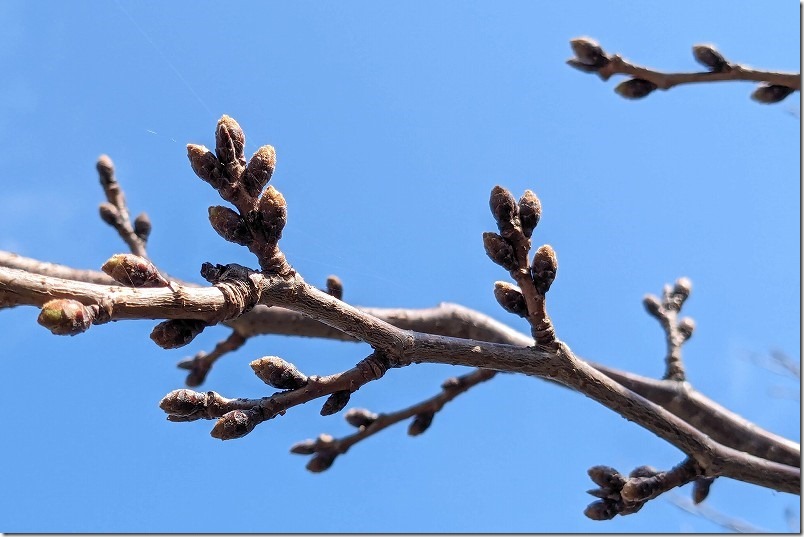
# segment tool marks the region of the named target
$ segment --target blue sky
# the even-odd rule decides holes
[[[492,296],[493,282],[507,276],[482,251],[481,232],[494,229],[486,200],[493,185],[502,184],[518,195],[528,187],[540,196],[545,212],[533,241],[554,245],[560,264],[548,304],[559,335],[581,356],[649,376],[662,374],[663,339],[657,323],[642,312],[641,297],[684,275],[695,286],[686,311],[699,325],[685,352],[690,380],[701,392],[772,431],[800,441],[798,382],[760,366],[750,357],[778,350],[800,360],[800,94],[778,105],[760,106],[747,99],[754,85],[741,83],[679,88],[630,103],[613,94],[614,85],[566,67],[570,38],[590,34],[609,51],[664,70],[696,70],[691,45],[712,42],[730,59],[764,68],[797,71],[800,61],[798,2],[461,2],[351,3],[183,2],[6,2],[0,3],[0,151],[4,164],[0,202],[0,249],[82,268],[96,268],[125,245],[96,216],[102,195],[93,166],[100,153],[113,158],[132,212],[148,211],[154,226],[148,252],[164,272],[198,282],[201,262],[256,264],[247,250],[221,240],[207,223],[207,206],[221,203],[216,193],[193,175],[186,161],[185,143],[213,144],[214,125],[222,113],[235,117],[246,131],[248,155],[263,143],[275,145],[279,162],[272,182],[289,202],[289,223],[280,246],[307,281],[321,286],[329,273],[343,278],[346,300],[356,305],[416,308],[457,301],[526,331],[522,320],[503,313]],[[321,475],[304,471],[305,458],[287,454],[290,444],[326,432],[340,437],[351,432],[341,415],[320,418],[317,404],[294,409],[239,440],[222,443],[208,436],[213,422],[169,423],[156,403],[184,382],[175,362],[214,345],[227,331],[209,329],[185,349],[161,351],[147,338],[154,322],[140,321],[99,326],[76,338],[56,338],[37,325],[32,307],[0,312],[5,328],[0,374],[0,405],[5,432],[0,530],[18,532],[300,531],[705,532],[723,529],[660,498],[635,515],[606,522],[590,522],[581,513],[591,499],[586,468],[605,463],[626,472],[645,463],[667,470],[684,456],[651,434],[579,395],[529,377],[501,376],[450,403],[424,435],[410,439],[401,424],[357,446]],[[367,353],[363,345],[267,336],[253,340],[218,364],[203,387],[230,397],[268,395],[247,362],[267,354],[282,356],[310,375],[347,370]],[[706,504],[769,531],[789,531],[786,510],[798,517],[800,498],[719,479]],[[447,366],[417,366],[391,372],[353,395],[351,406],[394,411],[434,394],[444,378],[464,371]]]

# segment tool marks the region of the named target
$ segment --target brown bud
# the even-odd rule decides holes
[[[615,88],[615,92],[625,98],[634,100],[646,97],[648,95],[652,92],[657,89],[657,85],[647,80],[636,78],[632,78],[632,79],[622,82],[617,86]]]
[[[490,232],[483,232],[483,239],[484,247],[487,254],[492,261],[509,271],[517,270],[518,266],[515,256],[513,246],[505,239],[496,233]]]
[[[659,487],[657,480],[653,477],[635,477],[627,480],[620,491],[621,498],[627,502],[640,502],[649,499],[656,491]]]
[[[262,194],[259,199],[257,207],[257,217],[254,225],[255,231],[261,233],[265,241],[270,244],[276,244],[280,239],[282,235],[282,231],[287,221],[287,204],[281,193],[272,186],[269,186]]]
[[[584,63],[576,58],[571,58],[566,60],[566,64],[574,68],[583,72],[590,73],[598,72],[602,66],[588,65]]]
[[[717,51],[712,45],[700,44],[692,47],[695,60],[706,67],[713,72],[722,72],[728,68],[728,63],[720,52]]]
[[[200,334],[207,325],[206,321],[187,319],[174,319],[161,322],[153,329],[150,337],[160,348],[169,349],[179,348],[188,344],[199,334]]]
[[[753,100],[762,104],[772,104],[777,103],[783,100],[796,90],[786,86],[771,84],[763,84],[758,86],[751,96]]]
[[[211,225],[218,235],[230,242],[241,245],[247,246],[253,242],[253,238],[249,229],[244,221],[237,212],[227,207],[221,206],[211,206],[208,210],[209,220]]]
[[[257,197],[264,187],[270,181],[276,165],[276,155],[275,150],[271,145],[266,145],[259,148],[253,155],[247,165],[243,178],[243,184],[248,194],[253,197]]]
[[[114,166],[112,161],[108,155],[103,154],[97,159],[96,168],[98,172],[100,181],[104,187],[115,181],[114,172]]]
[[[633,478],[640,477],[652,477],[661,472],[654,467],[647,465],[643,465],[636,468],[631,472],[630,471],[629,477]]]
[[[305,455],[310,455],[316,453],[316,445],[315,441],[311,439],[306,440],[302,441],[295,444],[290,448],[290,453],[294,454]]]
[[[592,480],[596,484],[601,487],[616,490],[621,490],[627,480],[614,468],[603,465],[599,465],[588,469],[588,474]]]
[[[695,329],[695,323],[693,319],[688,317],[683,317],[679,322],[677,326],[678,330],[686,342],[692,335]]]
[[[151,221],[146,213],[142,213],[137,216],[134,222],[134,231],[137,236],[143,241],[147,241],[152,229]]]
[[[425,432],[430,426],[434,418],[434,412],[427,412],[425,413],[417,414],[414,419],[410,424],[408,428],[408,436],[417,436]]]
[[[593,520],[600,521],[613,519],[618,513],[616,507],[616,503],[612,500],[599,500],[588,505],[584,511],[584,515]]]
[[[548,292],[556,276],[557,270],[557,259],[554,249],[549,245],[543,245],[535,252],[531,268],[531,275],[538,294],[544,295]]]
[[[43,305],[40,313],[37,319],[38,323],[51,331],[54,335],[68,335],[73,336],[84,332],[89,329],[95,316],[91,310],[78,301],[69,299],[55,299],[47,302]]]
[[[460,388],[462,385],[462,380],[457,377],[449,377],[442,383],[441,388],[445,390],[452,390]]]
[[[99,213],[102,220],[107,224],[113,227],[117,225],[120,217],[119,212],[116,207],[112,204],[108,202],[100,203],[99,209]]]
[[[343,390],[332,393],[325,402],[321,409],[320,414],[323,416],[332,415],[342,410],[348,403],[350,399],[351,393],[349,390]]]
[[[341,280],[337,276],[331,275],[326,279],[326,292],[330,295],[340,300],[342,299],[343,295],[343,286]]]
[[[527,317],[528,313],[526,302],[519,288],[509,283],[501,281],[495,282],[494,295],[499,304],[508,312],[523,317]]]
[[[222,440],[227,440],[239,438],[244,436],[251,432],[259,422],[259,413],[251,410],[241,410],[237,409],[226,413],[218,419],[210,434],[213,437]]]
[[[225,166],[232,164],[239,164],[245,168],[246,162],[244,152],[245,136],[239,125],[234,119],[227,115],[223,115],[218,122],[216,130],[216,154],[220,162]]]
[[[207,400],[207,394],[193,391],[188,389],[173,390],[160,401],[159,406],[162,410],[171,415],[180,416],[189,416],[197,413],[201,411],[205,408]]]
[[[300,372],[294,365],[276,356],[266,356],[250,363],[251,368],[260,379],[267,384],[278,389],[287,390],[291,390],[300,388],[306,385],[308,381],[308,377]]]
[[[217,189],[223,185],[222,167],[216,156],[209,149],[202,145],[188,144],[187,146],[188,156],[193,170],[197,176]]]
[[[331,467],[337,455],[334,453],[320,453],[311,458],[306,465],[306,469],[311,472],[316,473],[322,472]]]
[[[359,428],[364,428],[369,426],[377,420],[378,415],[365,409],[357,408],[351,408],[344,416],[345,420],[354,427]]]
[[[491,192],[489,204],[492,214],[497,222],[501,232],[506,229],[510,229],[514,224],[514,220],[518,215],[518,206],[514,197],[508,190],[500,186],[495,186]]]
[[[657,318],[661,316],[662,309],[662,305],[660,300],[656,296],[651,294],[648,294],[643,297],[643,305],[648,313],[652,316]]]
[[[132,254],[116,254],[106,261],[101,268],[105,273],[120,283],[124,285],[137,288],[144,287],[166,287],[170,284],[159,272],[157,268],[148,260],[142,257]]]
[[[682,277],[675,281],[672,293],[679,296],[683,302],[685,300],[690,296],[692,288],[692,284],[691,280],[685,277]]]
[[[590,38],[582,37],[573,39],[570,42],[572,50],[576,55],[579,62],[586,65],[599,68],[604,66],[610,61],[603,50],[597,42]]]
[[[703,477],[698,477],[693,483],[693,500],[695,504],[699,504],[705,500],[708,497],[712,483],[714,482],[715,478]]]
[[[538,224],[541,217],[541,203],[538,197],[530,190],[526,190],[519,201],[519,216],[523,233],[525,237],[530,238],[534,229]]]

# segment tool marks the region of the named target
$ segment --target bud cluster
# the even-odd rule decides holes
[[[337,443],[332,436],[326,434],[322,434],[315,440],[309,439],[295,444],[290,448],[290,452],[294,454],[305,455],[314,455],[306,465],[307,470],[316,473],[323,472],[329,468],[339,454],[338,450]]]

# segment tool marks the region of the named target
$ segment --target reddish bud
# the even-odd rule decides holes
[[[539,294],[544,295],[548,292],[556,276],[557,270],[557,259],[554,249],[549,245],[543,245],[535,252],[531,268],[531,275],[537,291]]]
[[[332,393],[325,402],[321,409],[320,414],[323,416],[332,415],[342,410],[348,403],[350,399],[351,393],[349,390],[343,390]]]
[[[584,511],[584,515],[593,520],[600,521],[613,519],[618,513],[616,507],[616,503],[612,500],[599,500],[588,505]]]
[[[716,478],[700,477],[693,482],[693,500],[695,504],[699,504],[707,498],[709,494],[711,486]]]
[[[253,238],[249,229],[244,221],[237,212],[227,207],[221,206],[211,206],[208,210],[209,222],[218,235],[230,242],[241,245],[247,246],[253,242]]]
[[[615,87],[615,92],[625,98],[633,100],[644,98],[652,92],[657,89],[657,85],[647,80],[636,78],[634,78],[623,82]]]
[[[523,317],[527,317],[528,313],[526,302],[519,288],[509,283],[501,281],[495,282],[494,295],[499,304],[508,312]]]
[[[300,388],[306,385],[308,381],[308,377],[300,372],[291,364],[276,356],[266,356],[250,363],[251,368],[260,379],[267,384],[278,389],[287,390],[291,390]]]
[[[69,299],[55,299],[47,302],[43,305],[37,320],[38,323],[51,331],[54,335],[66,335],[73,336],[84,332],[89,329],[95,316],[92,311],[81,303],[77,301]]]
[[[489,204],[492,213],[502,234],[504,230],[511,228],[514,224],[514,220],[518,215],[518,206],[514,197],[508,190],[500,186],[495,186],[491,192]]]
[[[525,237],[530,238],[534,229],[538,224],[541,217],[541,203],[538,197],[530,190],[526,190],[519,201],[519,216],[523,233]]]
[[[243,176],[243,184],[248,194],[253,197],[257,197],[264,187],[270,181],[276,165],[276,155],[275,150],[271,145],[266,145],[259,148],[253,155],[249,161]]]
[[[613,490],[621,490],[627,480],[614,468],[602,465],[592,467],[588,470],[588,474],[594,483],[603,488],[607,488]]]
[[[170,284],[159,272],[155,266],[148,260],[142,257],[132,254],[116,254],[106,261],[101,268],[105,273],[120,283],[124,285],[137,288],[144,287],[166,287]]]
[[[151,331],[150,338],[160,347],[166,349],[172,349],[181,347],[190,343],[196,336],[202,332],[207,325],[206,321],[187,319],[175,319],[161,322]]]
[[[483,238],[484,248],[489,258],[494,262],[509,271],[517,270],[518,266],[512,244],[496,233],[490,232],[483,232]]]

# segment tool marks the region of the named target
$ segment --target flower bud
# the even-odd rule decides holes
[[[261,233],[264,241],[270,244],[276,244],[282,236],[282,232],[287,220],[287,204],[281,193],[272,186],[268,186],[263,192],[258,201],[257,210],[258,217],[255,222],[255,231]]]
[[[572,50],[576,55],[579,62],[588,66],[600,68],[609,63],[609,60],[605,53],[598,43],[592,39],[583,37],[570,40]]]
[[[160,401],[159,406],[162,410],[171,415],[178,416],[189,416],[197,413],[201,411],[205,408],[207,400],[207,394],[187,389],[173,390]]]
[[[137,288],[146,287],[166,287],[170,284],[159,272],[157,268],[148,260],[142,257],[132,254],[116,254],[106,261],[101,268],[105,273],[123,285]]]
[[[557,268],[557,260],[555,252],[550,245],[542,245],[536,252],[534,256],[531,268],[531,275],[538,294],[544,295],[548,292],[556,276]]]
[[[427,412],[425,413],[417,414],[413,421],[409,424],[408,433],[409,436],[417,436],[425,432],[430,426],[434,418],[434,412]]]
[[[96,168],[98,172],[101,183],[104,187],[115,181],[114,174],[114,166],[112,161],[108,155],[103,154],[97,159]]]
[[[589,65],[586,64],[576,58],[571,58],[566,60],[566,64],[574,68],[583,72],[589,73],[593,73],[598,72],[601,68],[601,66]]]
[[[523,233],[525,237],[530,238],[534,229],[538,225],[541,215],[541,203],[538,197],[530,190],[526,190],[519,201],[519,216]]]
[[[711,486],[715,479],[716,478],[704,477],[699,477],[693,481],[693,500],[696,505],[699,504],[705,500],[709,494]]]
[[[674,295],[678,295],[681,299],[683,301],[687,299],[691,293],[692,288],[692,284],[691,280],[685,277],[677,279],[674,285],[672,292]]]
[[[695,329],[695,323],[693,319],[688,317],[683,317],[679,322],[677,326],[679,332],[682,336],[685,341],[689,339],[692,335]]]
[[[518,206],[514,197],[508,190],[500,186],[495,186],[491,192],[489,204],[492,213],[502,233],[504,229],[508,229],[513,226],[514,220],[518,215]]]
[[[344,416],[345,420],[354,427],[359,428],[364,428],[369,426],[377,420],[378,415],[365,409],[357,408],[351,408]]]
[[[713,72],[722,72],[728,68],[728,63],[720,52],[719,52],[711,45],[702,44],[693,46],[693,53],[695,60],[706,67]]]
[[[349,390],[343,390],[332,393],[325,402],[321,409],[320,414],[323,416],[332,415],[342,410],[348,403],[350,399],[351,393]]]
[[[251,432],[259,422],[259,413],[251,410],[241,410],[237,409],[226,413],[218,419],[210,434],[213,437],[222,440],[227,440],[239,438],[244,436]]]
[[[332,275],[327,278],[326,283],[326,292],[330,295],[340,300],[342,299],[343,295],[343,286],[341,280],[336,276]]]
[[[217,189],[223,185],[222,168],[221,164],[215,155],[209,149],[202,145],[188,144],[187,147],[188,155],[193,171],[197,176]]]
[[[789,95],[795,91],[794,89],[783,85],[767,84],[763,84],[758,86],[751,96],[753,100],[762,104],[770,104],[777,103],[785,99]]]
[[[505,239],[496,233],[490,232],[483,232],[483,238],[484,248],[489,258],[494,262],[509,271],[517,270],[518,266],[515,256],[513,246]]]
[[[68,335],[73,336],[84,332],[89,329],[95,317],[91,310],[78,301],[69,299],[55,299],[47,302],[43,305],[37,320],[38,323],[51,331],[54,335]]]
[[[308,381],[308,377],[300,372],[294,365],[287,362],[276,356],[266,356],[250,363],[251,368],[260,379],[267,384],[278,389],[287,390],[291,390],[300,388],[306,385]]]
[[[295,444],[290,448],[290,453],[302,455],[313,455],[316,451],[316,445],[315,441],[311,439],[306,440],[302,441]]]
[[[337,455],[336,453],[320,453],[311,458],[306,465],[306,469],[311,472],[316,473],[322,472],[331,467]]]
[[[270,181],[276,165],[276,155],[275,150],[271,145],[266,145],[259,148],[253,155],[248,163],[243,176],[243,184],[248,194],[253,197],[257,197],[265,186]]]
[[[134,222],[134,231],[137,236],[143,241],[147,241],[152,229],[151,221],[146,213],[142,213],[137,216]]]
[[[245,136],[240,126],[234,119],[227,115],[223,115],[218,121],[216,131],[216,154],[220,162],[225,166],[232,164],[239,164],[245,168],[246,162],[244,152]]]
[[[508,312],[523,317],[527,317],[528,313],[526,302],[519,288],[509,283],[501,281],[495,282],[494,295],[499,304]]]
[[[584,511],[584,515],[593,520],[599,521],[612,519],[617,515],[616,502],[612,500],[599,500],[588,505]]]
[[[647,465],[643,465],[636,468],[631,472],[630,471],[629,477],[633,478],[642,477],[652,477],[661,472],[654,467]]]
[[[241,245],[247,246],[253,242],[253,238],[249,229],[244,221],[237,212],[227,207],[221,206],[211,206],[208,210],[209,220],[211,225],[218,235],[230,242]]]
[[[662,308],[661,302],[656,296],[651,294],[648,294],[643,297],[643,305],[649,314],[654,317],[660,317]]]
[[[601,487],[616,490],[621,490],[627,480],[615,469],[611,467],[603,465],[599,465],[588,469],[588,474],[594,483]]]
[[[647,80],[636,78],[631,79],[623,82],[615,87],[615,92],[625,98],[634,100],[646,97],[648,95],[652,92],[657,89],[657,85]]]
[[[188,344],[199,334],[203,331],[207,325],[206,321],[189,319],[174,319],[161,322],[153,329],[150,338],[159,346],[164,349],[170,349],[179,348]]]
[[[100,203],[99,209],[99,213],[102,220],[107,224],[113,227],[117,225],[120,217],[119,212],[116,207],[112,204],[108,202]]]

